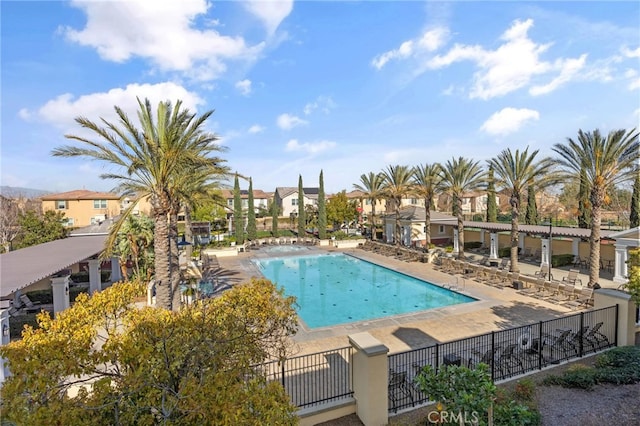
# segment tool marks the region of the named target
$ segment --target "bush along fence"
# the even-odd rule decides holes
[[[429,401],[427,396],[416,388],[414,379],[425,365],[429,365],[436,369],[444,365],[462,365],[473,369],[482,363],[488,365],[492,380],[499,381],[592,353],[617,345],[618,317],[618,305],[580,313],[555,319],[517,327],[394,354],[388,355],[389,373],[389,411],[395,411]]]

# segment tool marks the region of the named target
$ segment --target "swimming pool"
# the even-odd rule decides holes
[[[309,328],[315,328],[375,319],[475,301],[476,299],[432,284],[372,263],[342,254],[324,254],[308,256],[296,256],[253,260],[265,277],[284,289],[285,295],[296,296],[298,305],[298,314]]]

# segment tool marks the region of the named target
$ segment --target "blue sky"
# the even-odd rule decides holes
[[[99,163],[81,159],[53,158],[50,151],[69,142],[64,134],[81,134],[74,117],[113,119],[113,105],[118,105],[135,117],[136,96],[156,102],[179,99],[197,113],[215,109],[207,128],[220,136],[230,168],[253,178],[254,188],[272,192],[277,186],[296,186],[300,174],[306,186],[316,186],[322,168],[327,192],[350,190],[363,174],[397,164],[413,165],[445,161],[459,155],[484,162],[504,149],[539,149],[542,155],[552,155],[551,146],[577,134],[578,130],[637,128],[640,118],[640,5],[637,1],[603,2],[489,2],[281,1],[273,2],[131,1],[1,1],[1,184],[60,192],[75,189],[107,191],[116,185],[98,178],[106,169]]]

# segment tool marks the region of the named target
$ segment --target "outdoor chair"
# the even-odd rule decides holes
[[[577,309],[581,307],[587,307],[593,304],[593,288],[584,288],[579,291],[576,298],[566,301],[562,305],[573,309]]]
[[[608,337],[601,332],[600,331],[601,327],[603,326],[603,322],[598,322],[591,328],[586,332],[584,337],[588,341],[593,345],[596,350],[603,347],[609,346],[610,344]]]
[[[497,367],[503,376],[512,374],[516,372],[524,373],[524,365],[523,361],[517,351],[519,345],[518,343],[514,343],[506,346],[499,352],[497,360]]]
[[[558,284],[558,290],[555,295],[550,296],[547,300],[551,302],[560,303],[568,301],[574,298],[576,293],[576,287],[572,285],[566,285]]]
[[[486,364],[490,366],[495,362],[496,354],[501,348],[498,344],[492,348],[490,348],[483,352],[475,349],[472,349],[467,363],[469,368],[473,368],[481,363]]]
[[[397,372],[391,368],[389,371],[388,397],[392,404],[392,409],[397,413],[398,405],[407,399],[411,401],[411,405],[414,406],[414,400],[412,392],[412,387],[408,379],[406,371]]]
[[[526,281],[524,282],[528,282],[529,286],[517,292],[520,294],[528,296],[532,296],[534,297],[544,289],[545,279],[540,277],[535,280],[535,282]]]
[[[570,351],[577,355],[577,349],[571,339],[573,330],[569,329],[558,329],[559,334],[546,334],[544,337],[548,347],[549,347],[551,354],[551,362],[561,361],[555,355],[562,352],[562,359],[566,359]]]
[[[571,269],[570,268],[569,273],[566,277],[563,277],[562,281],[575,286],[578,281],[582,287],[582,280],[578,278],[579,270]]]
[[[531,249],[530,247],[526,247],[523,252],[521,256],[520,257],[524,260],[528,259],[528,258],[532,257]]]
[[[510,260],[506,258],[502,258],[501,261],[501,262],[498,267],[498,269],[503,270],[507,270],[509,267]]]
[[[26,294],[21,294],[19,297],[20,300],[24,306],[28,309],[32,309],[36,308],[36,304],[40,305],[40,302],[35,302],[37,303],[32,302]]]
[[[540,270],[535,272],[534,275],[535,277],[539,277],[545,279],[547,278],[548,272],[548,268],[541,268]]]

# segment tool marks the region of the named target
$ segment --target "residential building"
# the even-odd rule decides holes
[[[257,214],[262,210],[266,211],[268,207],[269,202],[272,198],[274,194],[257,189],[253,189],[254,206],[254,210]],[[234,192],[231,190],[222,190],[221,192],[225,202],[225,211],[228,215],[233,214],[234,208]],[[240,192],[241,204],[243,212],[248,211],[248,205],[249,191],[241,189]]]
[[[66,227],[84,227],[100,223],[108,218],[119,215],[121,211],[121,207],[120,196],[113,193],[97,192],[85,190],[76,190],[72,191],[54,194],[48,194],[41,197],[43,213],[50,210],[64,213]]]
[[[298,213],[298,187],[277,187],[274,196],[274,201],[281,210],[280,217],[289,217]],[[319,188],[315,187],[310,188],[303,188],[303,195],[304,205],[310,205],[317,207]]]

